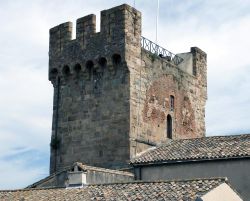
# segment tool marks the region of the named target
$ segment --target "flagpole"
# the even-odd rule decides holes
[[[156,20],[156,39],[155,43],[158,44],[158,28],[159,14],[159,0],[157,0],[157,7]]]

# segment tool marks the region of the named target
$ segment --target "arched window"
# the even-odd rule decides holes
[[[171,115],[168,115],[167,118],[167,138],[172,139],[172,119]]]
[[[118,54],[114,54],[112,57],[112,59],[113,65],[117,66],[118,65],[121,63],[121,56]]]

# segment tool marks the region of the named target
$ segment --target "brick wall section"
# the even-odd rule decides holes
[[[200,48],[193,47],[189,53],[183,53],[189,55],[192,60],[192,67],[196,66],[197,71],[196,76],[184,71],[187,67],[184,60],[184,69],[182,70],[177,66],[163,58],[157,57],[148,52],[143,49],[140,56],[141,56],[140,63],[132,72],[130,70],[130,92],[131,96],[130,115],[130,128],[131,144],[130,151],[131,157],[147,148],[152,144],[156,144],[167,140],[167,115],[171,115],[173,122],[173,139],[180,139],[201,137],[205,137],[205,105],[207,97],[206,74],[206,54],[199,49]],[[174,96],[174,110],[170,110],[170,95]]]
[[[192,59],[191,63],[197,67],[197,77],[185,72],[185,62],[181,70],[172,63],[151,54],[141,48],[141,13],[128,5],[124,4],[101,12],[101,31],[96,33],[95,15],[89,15],[77,20],[76,26],[76,39],[72,41],[72,22],[67,22],[50,29],[49,72],[49,79],[52,83],[54,88],[53,117],[52,127],[50,172],[52,173],[72,164],[78,160],[89,165],[110,168],[126,167],[128,162],[135,154],[148,148],[154,144],[166,140],[166,115],[171,114],[173,118],[173,138],[203,137],[205,132],[205,125],[204,121],[206,94],[206,54],[197,48],[192,48],[191,52],[186,54]],[[169,95],[175,95],[175,111],[169,111]]]

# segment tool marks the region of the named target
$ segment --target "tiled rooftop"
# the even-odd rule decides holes
[[[130,176],[135,176],[132,173],[124,171],[109,169],[98,167],[93,166],[89,166],[79,162],[77,162],[72,166],[77,165],[83,172],[84,170],[84,172],[89,170],[92,171],[103,172],[115,174]]]
[[[206,160],[221,159],[246,157],[250,157],[250,135],[235,135],[233,136],[217,136],[200,138],[180,140],[171,140],[154,148],[149,149],[149,150],[137,155],[136,157],[131,160],[131,164],[155,163],[162,162],[170,162],[192,160]]]
[[[44,178],[39,181],[34,183],[34,184],[29,185],[27,188],[33,188],[42,183],[50,179],[63,172],[69,171],[73,169],[75,165],[76,166],[80,169],[78,170],[80,170],[84,172],[91,171],[102,172],[106,173],[122,175],[131,177],[135,177],[133,176],[135,175],[129,172],[122,171],[110,169],[103,168],[99,167],[89,166],[84,164],[80,162],[77,162],[72,165],[67,167],[66,167],[62,170],[50,175],[49,176]]]
[[[164,200],[179,201],[183,200],[188,201],[195,200],[196,197],[204,195],[212,189],[227,181],[225,178],[211,178],[209,179],[198,179],[194,180],[174,181],[143,182],[120,183],[114,184],[92,185],[85,186],[82,188],[73,188],[67,189],[63,188],[43,189],[28,189],[22,190],[4,191],[0,191],[0,201],[5,201],[9,200],[14,201],[62,201],[60,200],[75,201],[82,200],[86,201],[90,200],[107,201],[113,201],[120,200],[118,201],[133,200]]]

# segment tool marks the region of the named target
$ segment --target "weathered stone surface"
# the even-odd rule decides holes
[[[54,87],[53,118],[51,144],[51,158],[50,173],[54,172],[77,161],[81,161],[86,164],[111,168],[125,167],[130,158],[139,152],[167,139],[167,116],[171,115],[172,121],[172,139],[202,137],[205,133],[205,125],[204,121],[206,96],[206,54],[197,48],[192,48],[190,53],[183,53],[188,59],[184,60],[180,67],[141,48],[141,13],[128,5],[122,5],[101,12],[101,31],[96,34],[95,21],[95,15],[89,15],[77,20],[76,39],[72,41],[72,23],[68,22],[55,27],[50,30],[49,73],[49,79]],[[170,95],[174,96],[174,109],[170,109]],[[196,71],[195,76],[190,72],[190,68]]]
[[[196,68],[196,76],[190,74],[188,63],[185,70],[185,59],[182,64],[182,69],[163,58],[156,57],[143,49],[140,56],[141,65],[139,65],[130,72],[131,86],[130,91],[131,103],[131,112],[130,116],[131,124],[130,136],[141,141],[157,143],[167,140],[167,125],[166,120],[169,114],[172,118],[172,139],[181,139],[201,137],[205,137],[205,123],[204,119],[205,115],[205,105],[207,97],[206,84],[206,54],[197,48],[191,48],[191,53],[183,53],[194,59],[192,68]],[[144,148],[140,148],[141,143],[137,144],[130,153],[137,153],[143,151]],[[170,96],[174,96],[174,108],[170,109]]]

